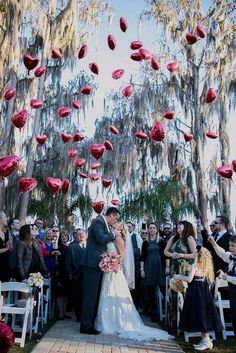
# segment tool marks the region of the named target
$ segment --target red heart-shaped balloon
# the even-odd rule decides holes
[[[141,57],[140,53],[134,53],[130,55],[130,58],[134,61],[142,61],[142,57]]]
[[[193,34],[187,34],[185,35],[187,43],[187,44],[191,45],[195,44],[198,40],[198,38]]]
[[[102,201],[96,201],[92,203],[92,206],[94,210],[97,214],[101,214],[104,208],[104,202]]]
[[[16,113],[12,116],[11,120],[14,126],[21,129],[22,128],[23,128],[27,120],[28,114],[27,110],[23,109],[25,110],[19,111],[21,112]]]
[[[112,183],[112,179],[108,179],[104,178],[102,180],[102,184],[105,188],[109,187]]]
[[[30,104],[31,108],[35,109],[42,108],[43,104],[43,101],[42,100],[32,99],[31,98]]]
[[[148,138],[147,134],[142,131],[137,131],[135,134],[136,137],[140,139],[145,140]]]
[[[143,45],[144,44],[140,41],[133,41],[132,43],[131,41],[130,47],[132,50],[136,50],[140,49]]]
[[[46,67],[45,66],[41,66],[39,67],[35,70],[34,75],[36,77],[41,77],[46,71]]]
[[[82,103],[79,101],[73,100],[69,103],[76,109],[81,109],[82,107]]]
[[[57,114],[59,118],[63,118],[71,114],[71,109],[67,107],[63,107],[65,106],[61,107],[57,110]]]
[[[133,91],[133,85],[130,85],[126,86],[126,87],[122,89],[122,93],[124,95],[122,96],[129,97],[132,95]]]
[[[87,45],[85,43],[80,49],[78,53],[78,58],[81,59],[85,57],[87,53],[88,49]]]
[[[205,38],[206,35],[204,29],[201,25],[197,25],[195,30],[197,34],[200,38]]]
[[[193,139],[193,135],[189,133],[184,133],[184,138],[186,142],[188,142],[192,140]]]
[[[170,62],[172,63],[167,64],[167,69],[171,72],[175,72],[177,69],[177,63],[175,60],[174,62]]]
[[[124,73],[124,69],[118,69],[112,72],[112,78],[116,80],[121,78],[122,77]]]
[[[153,70],[159,70],[160,66],[156,58],[152,57],[151,62],[151,66]]]
[[[217,96],[213,88],[209,88],[205,95],[205,101],[206,103],[210,103],[214,101],[215,100]]]
[[[101,167],[101,163],[97,162],[93,163],[92,163],[89,168],[93,170],[99,169]]]
[[[152,57],[152,55],[150,51],[146,49],[142,48],[140,50],[139,48],[139,53],[143,61],[144,60],[150,60]]]
[[[79,172],[79,175],[80,177],[85,179],[86,177],[87,179],[87,175],[85,173],[81,172]]]
[[[43,145],[47,140],[47,136],[45,135],[40,135],[42,136],[39,135],[37,136],[36,137],[36,141],[41,145]]]
[[[73,142],[78,142],[82,141],[85,137],[85,136],[78,132],[76,132],[73,137]]]
[[[119,206],[119,200],[115,199],[112,199],[111,202],[113,205],[118,206]]]
[[[4,97],[7,101],[11,99],[15,96],[16,90],[16,88],[12,87],[8,89],[4,92]]]
[[[91,71],[92,72],[97,75],[99,74],[99,69],[97,64],[93,62],[89,64],[89,67]]]
[[[70,150],[68,151],[68,155],[70,158],[74,158],[77,154],[78,151],[76,150]]]
[[[21,158],[15,155],[10,155],[8,156],[7,156],[0,158],[0,177],[4,178],[10,175],[15,171],[18,166]]]
[[[86,162],[84,158],[79,158],[74,160],[76,161],[73,163],[75,163],[75,167],[77,168],[81,168],[85,163]]]
[[[66,132],[62,132],[61,135],[61,137],[64,143],[66,143],[73,140],[73,135],[65,133]]]
[[[120,20],[120,27],[123,32],[127,32],[126,31],[128,28],[128,24],[125,18],[123,17],[121,17]]]
[[[49,189],[52,193],[53,195],[60,190],[62,185],[62,181],[59,179],[54,178],[52,177],[48,177],[46,180],[46,184]]]
[[[26,54],[27,55],[23,55],[23,60],[24,64],[28,71],[32,70],[33,69],[37,66],[39,62],[39,58],[35,56],[33,56]]]
[[[112,151],[114,149],[112,143],[110,141],[106,140],[104,142],[105,149],[108,150]]]
[[[67,194],[69,190],[70,184],[70,183],[69,179],[64,179],[61,186],[61,190],[63,195]]]
[[[85,95],[90,95],[92,92],[92,87],[88,85],[89,86],[85,86],[81,89],[81,93]]]
[[[233,174],[233,172],[232,165],[225,165],[221,167],[218,167],[216,170],[219,175],[226,178],[231,179]]]
[[[161,123],[162,122],[155,122],[153,127],[150,133],[150,136],[152,140],[157,141],[163,141],[165,137],[165,134],[164,129]]]
[[[118,135],[119,133],[119,131],[115,126],[111,125],[110,128],[110,132],[115,135]]]
[[[51,57],[54,59],[61,59],[62,57],[62,55],[59,50],[58,50],[54,48],[52,48],[51,53]]]
[[[166,111],[166,113],[165,111],[163,115],[164,117],[165,118],[169,120],[172,120],[174,118],[175,112],[173,111]]]
[[[98,160],[103,154],[105,150],[105,146],[102,144],[92,144],[94,145],[90,145],[89,150],[90,152],[93,156],[95,158]]]
[[[233,160],[232,163],[232,167],[234,172],[236,172],[236,160]]]
[[[218,136],[215,132],[211,131],[207,131],[206,134],[206,136],[212,139],[216,139]]]
[[[108,45],[111,50],[114,50],[116,46],[116,41],[114,37],[112,36],[114,35],[108,35],[107,40]]]
[[[20,193],[24,193],[32,190],[37,186],[37,180],[34,178],[22,178],[18,181],[18,185],[19,187]]]
[[[94,173],[90,173],[92,174],[89,174],[89,178],[93,181],[97,181],[99,178],[99,174]]]

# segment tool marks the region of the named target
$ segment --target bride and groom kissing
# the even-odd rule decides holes
[[[120,256],[123,260],[125,255],[132,259],[132,254],[126,254],[126,242],[130,241],[128,231],[119,223],[120,211],[115,207],[110,207],[105,214],[97,217],[93,220],[89,228],[86,251],[82,263],[84,273],[83,282],[83,306],[81,318],[80,333],[97,335],[101,332],[105,334],[119,334],[120,337],[124,338],[140,340],[167,340],[173,338],[165,331],[145,326],[144,325],[133,303],[125,276],[122,268],[117,272],[103,273],[99,266],[101,259],[101,254],[107,251],[111,251]]]

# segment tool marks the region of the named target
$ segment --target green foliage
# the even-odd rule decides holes
[[[125,219],[139,219],[144,217],[145,219],[159,223],[170,217],[172,221],[176,224],[178,220],[188,215],[196,214],[196,207],[194,203],[189,200],[189,196],[181,183],[174,178],[161,176],[161,178],[157,180],[157,184],[155,188],[151,189],[147,192],[142,191],[134,195],[126,195],[123,203],[122,214]]]

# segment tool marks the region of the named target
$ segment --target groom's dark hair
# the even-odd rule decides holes
[[[120,215],[120,211],[115,207],[109,207],[106,212],[105,215],[108,216],[109,216],[114,213],[119,213]]]

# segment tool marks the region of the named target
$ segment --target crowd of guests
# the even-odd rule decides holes
[[[230,311],[233,328],[236,335],[236,236],[232,236],[228,231],[229,220],[220,214],[210,225],[210,233],[198,221],[196,233],[192,223],[184,220],[179,222],[175,230],[170,222],[164,223],[161,228],[154,222],[147,224],[143,223],[140,232],[136,233],[134,224],[129,221],[125,222],[132,241],[135,269],[135,287],[131,292],[134,303],[138,311],[150,315],[152,321],[158,321],[159,317],[157,301],[157,291],[164,298],[166,290],[166,275],[179,281],[190,283],[186,295],[186,302],[191,303],[191,296],[198,290],[191,290],[194,284],[199,290],[199,283],[205,283],[205,290],[209,289],[206,293],[208,300],[213,295],[208,286],[214,281],[216,275],[229,281],[229,292],[225,291],[224,295],[229,296],[231,309]],[[85,230],[81,228],[74,229],[72,238],[65,230],[60,230],[58,226],[46,227],[43,218],[38,218],[31,224],[22,225],[18,219],[14,218],[9,220],[4,212],[0,212],[0,281],[8,281],[12,279],[19,281],[26,281],[31,272],[41,272],[43,276],[52,278],[52,292],[57,304],[58,319],[62,320],[71,318],[67,313],[74,306],[77,321],[80,321],[83,302],[83,269],[81,262],[85,253],[87,234]],[[201,350],[213,348],[208,333],[209,329],[201,319],[198,328],[188,321],[189,317],[187,304],[185,304],[180,323],[181,330],[191,330],[198,331],[202,326],[202,340],[196,349]],[[176,329],[176,292],[170,290],[170,298],[167,316],[169,325]],[[194,305],[200,305],[200,312],[206,312],[206,303],[202,302],[202,286],[199,292],[199,298],[194,298]],[[222,328],[216,312],[211,318],[213,329],[217,330]],[[215,306],[212,299],[211,305]]]

